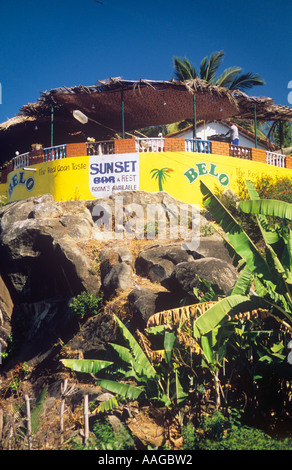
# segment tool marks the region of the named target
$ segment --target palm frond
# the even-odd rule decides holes
[[[197,77],[197,73],[195,68],[187,58],[182,59],[178,57],[174,57],[173,62],[173,64],[175,71],[174,73],[176,80],[183,81],[192,80]]]
[[[265,81],[257,74],[255,74],[251,72],[246,72],[248,73],[240,74],[236,77],[235,77],[234,81],[230,84],[229,89],[234,90],[239,90],[241,91],[252,88],[255,86],[260,86],[265,85]]]
[[[211,83],[214,83],[216,76],[218,70],[222,62],[223,58],[225,54],[223,51],[218,51],[220,52],[215,52],[211,54],[209,58],[205,57],[201,62],[200,69],[200,77],[204,80]]]
[[[223,72],[216,80],[216,85],[222,87],[229,88],[230,86],[241,71],[242,69],[239,67],[234,66],[226,69]]]

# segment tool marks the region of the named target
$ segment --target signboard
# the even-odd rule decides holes
[[[126,191],[134,191],[139,189],[139,154],[129,154],[91,156],[89,159],[89,188],[92,195],[97,198],[106,197],[115,192]]]

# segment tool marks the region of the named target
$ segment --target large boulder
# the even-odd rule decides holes
[[[100,269],[102,288],[105,298],[110,298],[117,294],[120,291],[127,290],[132,284],[133,270],[134,258],[129,248],[124,246],[118,246],[104,249],[100,252]]]
[[[0,275],[0,365],[2,361],[2,354],[6,352],[8,347],[9,337],[11,333],[11,321],[13,310],[14,305],[8,289],[4,281]]]
[[[175,243],[177,244],[172,244],[160,246],[151,246],[140,252],[136,260],[136,270],[137,274],[148,278],[153,282],[160,282],[169,277],[177,264],[184,262],[189,262],[194,260],[196,253],[191,254],[183,248],[182,244]]]
[[[71,298],[85,290],[98,295],[101,283],[98,275],[92,273],[92,260],[81,246],[90,239],[93,228],[92,217],[84,202],[76,201],[56,202],[50,194],[37,198],[33,198],[8,204],[0,210],[0,273],[5,279],[5,298],[8,306],[2,321],[0,316],[1,339],[4,347],[12,326],[21,341],[22,360],[26,360],[36,354],[44,354],[66,331],[70,330],[70,316],[67,309]],[[8,293],[13,302],[14,308],[10,306]]]
[[[231,264],[225,261],[215,258],[209,257],[181,263],[176,266],[170,276],[162,281],[162,285],[171,291],[179,292],[183,295],[187,294],[196,298],[194,292],[194,288],[201,286],[201,280],[209,281],[219,294],[225,294],[232,289],[237,279],[237,273]]]
[[[91,266],[91,261],[80,247],[79,241],[90,238],[93,223],[90,213],[84,204],[75,201],[60,203],[55,202],[52,197],[47,195],[42,197],[9,204],[0,211],[0,242],[1,268],[6,274],[19,301],[37,301],[46,298],[67,298],[75,295],[86,289],[95,292],[99,291],[100,285],[97,279],[93,277],[90,270]]]

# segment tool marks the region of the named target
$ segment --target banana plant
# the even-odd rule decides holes
[[[219,200],[201,180],[201,187],[204,205],[212,214],[216,222],[221,226],[225,233],[224,237],[235,264],[241,268],[239,278],[230,295],[220,301],[196,320],[194,331],[196,338],[206,334],[225,320],[233,313],[243,312],[260,308],[268,310],[270,315],[283,325],[292,333],[292,297],[291,293],[292,283],[292,233],[287,221],[292,220],[292,205],[285,202],[272,200],[260,200],[252,182],[246,182],[251,200],[240,202],[239,208],[246,213],[255,214],[265,243],[265,256],[261,253],[239,224]],[[283,219],[285,226],[285,231],[276,226],[274,227],[268,223],[266,216],[271,216]],[[255,292],[250,291],[253,282]]]
[[[142,401],[146,400],[162,404],[170,408],[173,403],[180,405],[184,402],[187,396],[180,383],[178,371],[174,369],[173,374],[170,373],[172,352],[175,341],[175,335],[168,331],[165,331],[163,356],[166,369],[159,367],[155,368],[134,337],[121,321],[114,314],[114,319],[122,334],[127,346],[123,346],[119,344],[109,343],[109,345],[117,359],[112,361],[83,359],[62,359],[61,362],[67,367],[75,371],[79,372],[92,374],[96,376],[98,385],[107,390],[125,399]],[[115,397],[99,406],[100,411],[106,411],[119,403]]]

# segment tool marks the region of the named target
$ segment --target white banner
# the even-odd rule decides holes
[[[91,194],[95,197],[106,197],[115,192],[126,191],[134,191],[139,189],[139,154],[132,154],[120,154],[96,156],[91,156],[89,160],[89,185]]]

